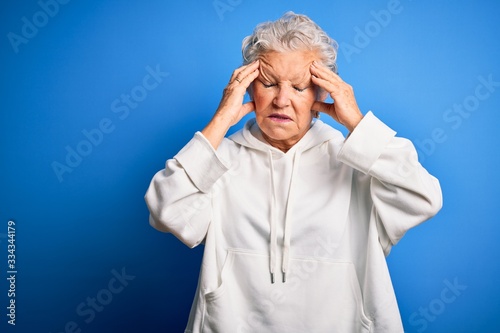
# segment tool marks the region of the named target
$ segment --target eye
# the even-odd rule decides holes
[[[276,84],[267,84],[263,82],[262,83],[265,88],[270,88],[274,86],[276,86]]]
[[[305,91],[308,87],[303,88],[295,87],[294,88],[296,91],[301,92]]]

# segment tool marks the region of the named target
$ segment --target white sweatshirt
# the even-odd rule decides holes
[[[416,151],[409,140],[396,137],[394,132],[369,112],[346,140],[340,132],[317,119],[303,138],[285,154],[264,141],[254,120],[249,120],[243,129],[223,141],[216,151],[200,132],[172,159],[167,161],[166,168],[155,175],[145,197],[151,214],[150,223],[155,229],[172,233],[190,248],[205,243],[201,273],[186,332],[241,333],[253,332],[264,333],[379,332],[400,333],[403,328],[385,257],[408,230],[435,215],[442,206],[440,183],[418,163]]]

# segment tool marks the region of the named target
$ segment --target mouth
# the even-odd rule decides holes
[[[276,122],[280,122],[280,123],[292,121],[292,119],[288,116],[284,114],[274,113],[267,117]]]

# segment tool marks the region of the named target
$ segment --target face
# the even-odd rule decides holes
[[[255,105],[256,121],[265,139],[273,146],[285,152],[301,139],[309,129],[313,116],[311,109],[316,99],[317,87],[312,83],[311,78],[310,66],[314,60],[320,60],[315,52],[304,50],[305,51],[281,52],[269,52],[260,56],[260,75],[253,83],[253,98]]]

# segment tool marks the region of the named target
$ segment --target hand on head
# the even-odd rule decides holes
[[[245,94],[249,85],[259,76],[259,62],[258,60],[247,65],[242,66],[234,71],[228,84],[224,90],[222,97],[216,112],[212,119],[202,132],[206,139],[210,142],[214,149],[218,148],[229,128],[237,123],[247,114],[255,109],[255,105],[253,101],[243,103]]]
[[[352,132],[363,117],[355,98],[353,88],[345,82],[335,73],[329,68],[316,61],[309,67],[312,74],[312,82],[323,90],[323,94],[318,101],[314,103],[313,110],[327,114]],[[240,67],[234,71],[228,84],[224,90],[223,96],[217,110],[216,115],[224,116],[230,123],[230,127],[239,122],[245,115],[255,110],[255,103],[251,101],[247,103],[243,103],[245,93],[250,85],[260,75],[259,68],[260,64],[258,60]],[[328,93],[333,100],[333,103],[324,103]]]
[[[243,103],[245,93],[250,85],[259,75],[259,62],[258,60],[240,67],[234,71],[228,84],[224,90],[222,98],[215,115],[222,116],[228,120],[230,126],[232,126],[239,122],[244,116],[255,109],[255,105],[253,101]]]
[[[338,122],[347,128],[351,133],[363,117],[363,116],[357,104],[352,87],[341,79],[340,77],[329,68],[315,61],[311,66],[312,80],[314,84],[323,89],[324,93],[320,100],[314,103],[313,110],[325,113],[329,115]],[[333,103],[324,103],[328,93],[333,100]]]
[[[228,84],[225,88],[220,103],[214,116],[211,121],[202,132],[212,145],[216,149],[231,126],[235,125],[246,115],[256,109],[256,104],[253,100],[244,104],[244,96],[250,86],[260,75],[260,60],[255,61],[240,67],[234,71]],[[312,100],[307,110],[325,113],[329,115],[352,132],[363,117],[355,99],[353,89],[328,67],[314,60],[309,68],[311,75],[311,82],[322,90],[319,100]],[[276,139],[290,146],[290,142],[297,141],[307,130],[300,130],[300,126],[296,129],[297,135],[293,126],[285,133],[279,129],[284,125],[280,123],[275,126],[280,134]],[[290,121],[299,125],[304,113],[299,112],[300,107],[292,110]],[[299,102],[302,97],[292,97],[293,101],[289,104],[292,108],[303,105]],[[324,102],[328,93],[333,100],[333,104]],[[262,115],[257,114],[257,120],[267,119],[267,114]],[[260,110],[261,114],[270,110]],[[275,102],[269,100],[273,105],[278,106]],[[285,138],[288,132],[290,138]],[[310,117],[306,125],[310,124]],[[266,128],[261,128],[265,132]]]

